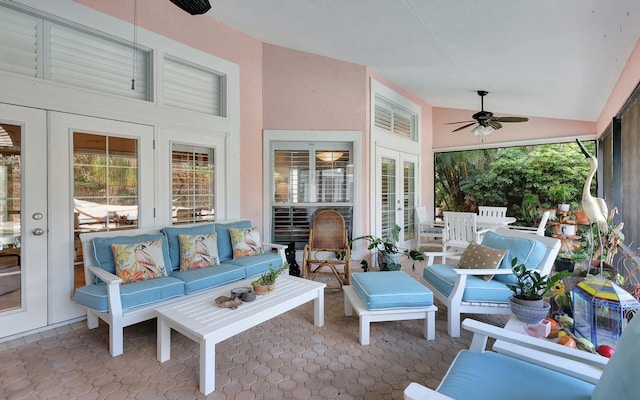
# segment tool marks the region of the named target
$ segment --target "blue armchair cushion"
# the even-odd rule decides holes
[[[185,283],[184,294],[189,294],[208,289],[230,282],[240,280],[245,278],[245,272],[243,268],[237,266],[226,264],[221,264],[206,268],[202,268],[183,271],[177,270],[170,274],[171,277],[179,279]]]
[[[162,230],[167,239],[171,265],[171,270],[179,269],[181,256],[179,241],[179,235],[207,234],[215,232],[215,224],[209,223],[188,227],[182,227],[178,226],[174,227],[164,227]]]
[[[120,285],[120,295],[123,310],[156,302],[175,297],[184,295],[185,291],[185,285],[183,281],[172,277],[163,277],[159,278],[138,281]],[[75,302],[81,305],[97,311],[104,312],[109,311],[108,304],[107,285],[103,283],[98,283],[85,286],[78,288],[75,292]]]
[[[507,251],[499,267],[501,269],[512,269],[511,261],[516,257],[519,264],[524,264],[529,269],[536,269],[544,258],[547,248],[543,243],[534,239],[507,236],[491,231],[485,234],[481,244],[488,247],[505,250]],[[516,283],[516,278],[512,275],[497,275],[493,279],[505,283]]]
[[[262,274],[271,268],[275,269],[281,267],[283,264],[282,258],[276,253],[264,253],[238,259],[229,259],[224,262],[227,264],[245,267],[246,277],[250,277]]]
[[[463,296],[463,301],[476,302],[486,301],[487,302],[501,302],[508,303],[513,292],[503,283],[494,279],[487,281],[478,276],[468,275]],[[435,286],[441,292],[448,296],[451,294],[456,280],[456,274],[454,269],[459,267],[457,265],[441,264],[434,264],[423,269],[423,278]]]
[[[495,400],[586,400],[590,399],[594,385],[518,359],[492,352],[477,353],[467,350],[463,350],[458,354],[437,391],[441,393],[456,399]],[[607,399],[618,398],[616,394]]]
[[[169,249],[166,238],[163,234],[160,233],[156,234],[145,234],[130,236],[119,236],[106,238],[98,237],[92,239],[91,244],[93,264],[113,274],[116,274],[116,267],[112,249],[112,245],[117,244],[132,244],[136,243],[156,240],[160,239],[162,242],[161,246],[164,258],[164,265],[170,265],[169,253]]]
[[[433,293],[427,288],[412,278],[401,271],[387,271],[383,272],[352,273],[351,277],[351,284],[358,295],[369,310],[378,309],[387,309],[417,307],[425,307],[433,305]]]
[[[228,260],[233,258],[233,249],[229,229],[236,229],[251,228],[252,226],[250,221],[246,220],[227,223],[216,223],[216,230],[218,237],[218,254],[221,262]]]

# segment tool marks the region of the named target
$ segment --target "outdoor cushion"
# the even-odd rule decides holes
[[[120,285],[120,293],[123,310],[164,300],[170,298],[184,295],[185,291],[185,285],[183,281],[172,277],[160,277],[162,278],[149,279]],[[107,285],[103,283],[98,283],[85,286],[78,288],[75,292],[75,302],[81,305],[97,311],[108,312],[108,306]]]
[[[501,302],[508,303],[509,299],[513,293],[505,284],[494,279],[487,281],[478,276],[468,275],[462,301],[475,302]],[[456,279],[456,274],[454,270],[459,265],[439,264],[434,264],[423,269],[423,278],[432,284],[441,292],[447,296],[451,295]]]
[[[257,255],[236,259],[230,259],[223,262],[232,265],[241,266],[245,268],[246,272],[246,277],[250,277],[262,274],[271,268],[275,269],[281,267],[283,264],[282,258],[276,253],[263,253]]]
[[[424,307],[433,305],[433,293],[427,288],[406,274],[402,271],[385,271],[383,272],[364,272],[351,274],[351,284],[358,295],[369,310],[380,309],[408,308],[413,307]]]
[[[128,283],[148,279],[152,279],[167,276],[167,268],[163,251],[163,239],[157,239],[155,240],[135,243],[121,244],[113,244],[112,249],[114,261],[116,265],[116,275],[122,279],[123,283]]]
[[[214,265],[220,264],[217,249],[217,234],[214,232],[211,233],[197,234],[179,234],[180,256],[180,270],[184,271],[192,269],[205,268]]]
[[[97,237],[91,240],[91,247],[93,260],[93,264],[113,274],[116,274],[116,268],[112,250],[112,244],[129,244],[160,239],[162,240],[163,254],[165,261],[165,265],[170,265],[169,250],[165,236],[160,233],[156,234],[145,234],[130,236],[118,236],[105,238]]]
[[[170,274],[171,277],[179,279],[185,283],[184,293],[189,294],[203,290],[208,289],[227,283],[245,278],[245,272],[243,268],[234,265],[224,264],[216,265],[211,267],[182,271],[176,270]]]
[[[512,259],[517,258],[519,264],[524,264],[529,269],[536,269],[545,256],[547,248],[543,243],[534,239],[506,236],[493,231],[490,231],[485,234],[481,244],[485,246],[497,249],[508,250],[500,265],[499,269],[512,269]],[[497,275],[493,279],[505,283],[516,283],[516,278],[512,275]]]
[[[506,252],[505,250],[495,249],[471,242],[468,247],[464,250],[458,264],[461,269],[496,269],[500,264]],[[481,278],[487,281],[492,279],[493,275],[482,275]]]
[[[221,262],[233,258],[233,251],[229,229],[251,228],[252,226],[250,221],[246,220],[242,220],[234,222],[226,223],[219,223],[215,224],[216,232],[218,236],[218,251],[219,257]]]
[[[233,259],[238,259],[255,255],[262,253],[262,247],[259,232],[254,228],[248,228],[236,229],[232,228],[229,231],[233,248]]]
[[[178,269],[180,266],[180,256],[179,235],[182,234],[186,235],[195,234],[206,234],[215,232],[215,224],[209,223],[195,225],[197,226],[183,227],[178,226],[172,227],[164,227],[161,231],[166,236],[172,269]]]
[[[590,399],[594,385],[578,379],[514,358],[493,352],[478,353],[467,350],[463,350],[458,353],[445,378],[438,387],[438,392],[455,399],[494,400],[586,400]],[[618,399],[617,394],[607,399]]]

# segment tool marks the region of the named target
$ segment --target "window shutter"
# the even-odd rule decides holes
[[[0,55],[0,69],[6,71],[32,77],[37,77],[38,56],[37,51],[37,32],[38,20],[36,17],[26,14],[4,7],[0,7]]]
[[[223,100],[224,96],[224,85],[225,81],[224,76],[219,74],[168,58],[164,59],[164,101],[166,105],[198,112],[220,116],[226,116],[226,112]]]
[[[375,97],[375,126],[380,129],[393,133],[415,140],[416,119],[416,115],[399,106],[379,97]]]
[[[381,129],[391,132],[392,130],[391,125],[392,127],[392,113],[390,109],[381,104],[377,100],[375,107],[375,126]]]
[[[97,36],[64,26],[46,22],[45,27],[49,34],[50,54],[48,61],[47,76],[50,80],[123,96],[147,100],[149,99],[147,78],[149,69],[148,52],[137,48],[136,61],[135,91],[131,89],[131,81],[133,70],[134,51],[132,46],[102,37]]]

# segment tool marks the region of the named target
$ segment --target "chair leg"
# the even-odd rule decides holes
[[[114,357],[118,356],[123,354],[123,332],[124,328],[121,323],[115,323],[113,320],[109,326],[109,346],[110,354]]]
[[[448,322],[448,333],[451,338],[460,337],[460,328],[461,320],[460,314],[456,307],[448,304],[447,308],[448,318],[447,324]]]

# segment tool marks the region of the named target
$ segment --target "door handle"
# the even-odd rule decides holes
[[[32,230],[33,235],[38,236],[42,236],[44,234],[44,230],[40,228],[36,228]]]

